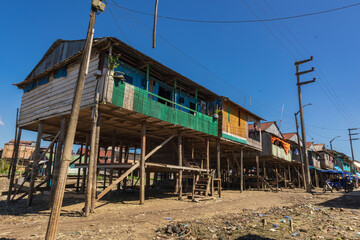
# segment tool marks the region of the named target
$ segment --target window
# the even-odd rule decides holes
[[[240,118],[241,120],[240,110],[238,110],[238,126],[240,127],[241,122]]]
[[[230,116],[230,109],[231,111],[230,106],[229,104],[228,109],[228,121],[229,123],[231,119]]]
[[[133,84],[133,78],[127,75],[124,75],[125,81],[126,83]]]
[[[47,75],[43,77],[26,85],[24,89],[24,93],[28,92],[37,87],[38,86],[45,84],[49,82],[49,75]]]
[[[37,86],[39,86],[45,84],[49,82],[49,75],[46,76],[41,78],[37,81]]]
[[[63,77],[66,77],[67,75],[67,66],[65,66],[55,71],[54,74],[53,78],[55,79]]]

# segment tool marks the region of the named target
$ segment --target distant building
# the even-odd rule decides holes
[[[28,160],[30,159],[35,149],[35,141],[26,141],[22,140],[21,142],[20,140],[19,153],[18,157],[21,161],[21,159]],[[13,154],[14,148],[14,140],[12,140],[7,143],[4,144],[4,147],[1,156],[1,158],[7,160],[11,159]]]

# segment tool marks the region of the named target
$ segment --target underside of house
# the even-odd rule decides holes
[[[89,201],[93,203],[116,190],[125,190],[130,187],[139,191],[140,204],[145,202],[145,191],[154,187],[165,190],[165,185],[170,185],[171,192],[176,192],[180,199],[187,195],[193,199],[203,199],[221,196],[221,189],[229,188],[242,190],[253,188],[277,191],[279,187],[301,187],[302,178],[299,162],[293,161],[289,146],[279,133],[264,130],[261,123],[262,118],[254,114],[227,98],[216,94],[115,38],[106,37],[94,40],[86,76],[74,143],[81,146],[80,155],[69,164],[77,170],[75,189],[67,189],[83,195],[91,190],[95,193]],[[29,206],[34,194],[40,190],[50,190],[52,196],[57,182],[67,124],[70,116],[79,70],[79,64],[85,40],[70,41],[57,40],[45,54],[38,64],[25,80],[15,85],[24,91],[21,104],[18,129],[38,132],[38,136],[31,165],[27,174],[20,181],[10,183],[9,198],[16,200],[28,196]],[[49,148],[42,154],[38,154],[42,139],[50,141]],[[39,180],[37,171],[39,164],[44,171],[45,180]],[[100,162],[101,151],[107,152]],[[49,157],[47,161],[42,161],[47,153]],[[131,154],[141,156],[129,159]],[[20,130],[17,139],[22,138]],[[30,185],[25,192],[25,185]]]

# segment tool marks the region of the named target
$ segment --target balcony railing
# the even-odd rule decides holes
[[[157,95],[155,94],[139,88],[135,86],[119,80],[115,80],[114,83],[112,104],[130,110],[165,121],[173,124],[178,125],[214,136],[218,136],[218,120],[212,117],[206,115]],[[164,104],[152,99],[150,96],[153,96],[166,102],[168,104]],[[185,109],[193,112],[193,114],[182,111],[181,109]],[[175,108],[176,105],[180,109]]]

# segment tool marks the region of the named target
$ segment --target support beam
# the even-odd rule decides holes
[[[86,138],[85,154],[84,163],[87,164],[88,164],[89,158],[89,145],[90,137],[87,133]],[[87,173],[88,170],[85,168],[83,168],[82,173],[83,173],[82,178],[81,192],[84,192],[85,190],[86,185]]]
[[[145,165],[146,147],[146,123],[144,120],[141,124],[141,150],[140,169],[140,204],[144,204],[145,198]]]
[[[221,179],[221,157],[220,153],[221,155],[220,148],[220,141],[221,140],[217,139],[216,144],[216,149],[217,155],[216,153],[217,159],[217,178]]]
[[[180,130],[178,130],[178,164],[181,168],[183,161],[183,149],[182,134]],[[180,170],[178,176],[178,199],[181,200],[182,200],[182,176],[183,172],[184,171]]]
[[[11,172],[10,178],[9,189],[7,199],[7,204],[11,203],[10,202],[11,197],[13,188],[14,187],[14,183],[16,171],[17,164],[18,158],[19,149],[21,137],[22,128],[21,130],[20,127],[17,133],[17,138],[15,139],[13,153],[13,157],[11,167],[12,167]]]
[[[243,151],[241,148],[240,155],[240,192],[243,192],[244,190],[244,173],[243,158]]]
[[[96,132],[95,151],[95,159],[94,163],[93,180],[91,195],[91,199],[90,212],[93,213],[95,208],[96,197],[97,193],[97,178],[98,170],[97,165],[99,161],[100,145],[100,132],[101,116],[101,112],[98,108],[98,114],[96,126]]]
[[[279,186],[278,182],[279,184],[278,171],[278,167],[279,166],[275,165],[275,169],[276,179],[276,191],[278,191]]]
[[[209,172],[210,168],[210,149],[209,138],[206,137],[205,140],[206,161],[206,168]]]
[[[96,171],[95,166],[96,160],[97,162],[96,155],[96,132],[97,126],[96,128],[98,117],[98,104],[97,104],[93,107],[92,118],[91,134],[90,143],[90,156],[89,163],[87,180],[86,195],[85,199],[84,216],[89,216],[91,207],[91,200],[93,187],[93,183],[94,171]]]
[[[257,175],[257,189],[259,192],[260,188],[260,174],[259,172],[260,168],[259,161],[259,157],[260,156],[256,155],[256,161]]]
[[[60,128],[60,132],[58,141],[57,146],[55,158],[54,160],[53,173],[51,184],[51,188],[49,205],[50,209],[51,209],[53,205],[54,197],[58,180],[60,168],[61,158],[62,154],[62,150],[64,142],[66,124],[66,120],[65,116],[63,116],[61,117]]]
[[[35,182],[37,175],[37,173],[38,163],[40,159],[38,159],[40,150],[41,140],[42,133],[43,127],[43,123],[41,122],[39,122],[38,126],[38,130],[36,144],[35,149],[33,155],[32,173],[30,183],[30,191],[28,197],[27,206],[30,206],[32,202],[34,191]]]
[[[79,167],[77,175],[76,189],[76,192],[79,192],[80,188],[80,176],[81,170]],[[82,164],[83,150],[84,146],[82,143],[80,149],[80,154],[79,163]]]
[[[115,146],[116,134],[116,130],[113,130],[112,143],[111,158],[111,164],[115,163],[114,162],[115,156]],[[111,168],[110,170],[109,185],[111,185],[113,180],[113,169]]]

